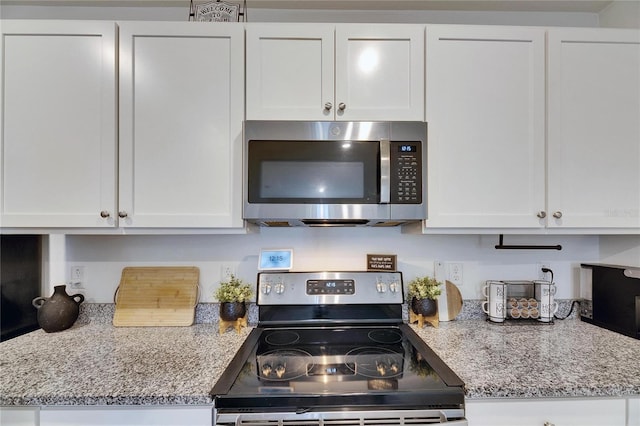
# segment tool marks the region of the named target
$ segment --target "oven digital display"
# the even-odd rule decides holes
[[[355,283],[353,279],[343,279],[333,280],[315,279],[313,280],[307,280],[306,285],[306,293],[309,295],[351,295],[355,293]]]

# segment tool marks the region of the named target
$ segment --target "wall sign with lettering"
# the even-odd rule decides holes
[[[193,21],[200,22],[238,22],[241,14],[240,10],[240,6],[236,4],[232,4],[219,1],[213,1],[193,6],[193,0],[192,1],[190,11],[190,17],[193,17]]]
[[[397,265],[397,255],[381,254],[367,254],[367,265],[368,271],[396,271]]]

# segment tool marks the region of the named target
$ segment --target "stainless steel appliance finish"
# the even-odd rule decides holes
[[[246,121],[244,125],[244,220],[263,226],[391,226],[426,219],[426,176],[427,128],[425,122],[360,122]]]
[[[466,426],[464,406],[464,384],[409,326],[402,322],[403,285],[401,272],[263,272],[258,275],[257,284],[259,324],[251,333],[211,392],[214,403],[213,424],[229,426],[234,425],[420,425],[442,424]]]
[[[581,279],[581,290],[580,313],[582,320],[636,339],[640,339],[640,267],[599,264],[582,264]]]

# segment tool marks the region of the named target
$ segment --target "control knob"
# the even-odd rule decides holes
[[[376,286],[377,292],[380,293],[385,293],[387,290],[387,284],[383,283],[377,283]]]
[[[397,282],[391,282],[393,283],[389,284],[389,288],[392,293],[397,293],[399,290],[399,286]]]
[[[269,364],[267,363],[262,366],[262,375],[266,377],[267,377],[271,374],[272,370],[272,366]]]
[[[261,287],[262,287],[262,293],[266,295],[270,294],[272,289],[272,288],[271,284],[267,282],[268,283],[263,283]]]
[[[284,375],[286,371],[285,365],[281,364],[277,364],[279,365],[276,365],[275,370],[276,375],[278,378],[282,378]]]
[[[276,294],[280,294],[284,293],[285,289],[285,285],[283,283],[279,283],[275,285],[275,290]]]

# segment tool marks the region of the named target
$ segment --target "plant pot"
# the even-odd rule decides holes
[[[426,316],[431,316],[437,314],[437,300],[431,299],[421,299],[413,298],[411,302],[411,307],[414,312],[421,315]]]
[[[234,321],[245,316],[246,312],[246,306],[244,302],[222,302],[220,305],[220,319],[227,321]]]

